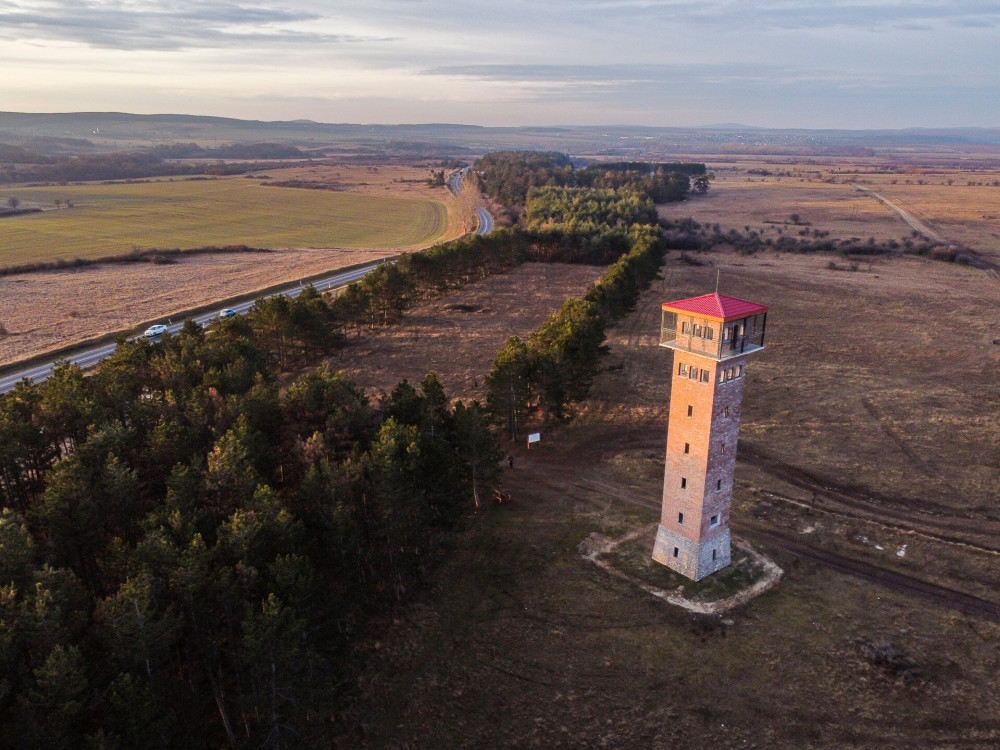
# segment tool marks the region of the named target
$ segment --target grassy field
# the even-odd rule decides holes
[[[644,295],[635,312],[608,331],[609,353],[586,407],[570,425],[546,432],[540,448],[513,447],[515,468],[503,470],[512,502],[484,509],[456,541],[453,554],[372,648],[357,702],[344,725],[364,725],[364,735],[346,734],[342,747],[673,747],[709,743],[718,748],[987,748],[1000,742],[997,624],[818,565],[767,544],[757,545],[787,572],[776,588],[724,617],[697,617],[677,610],[581,559],[578,545],[592,533],[615,537],[659,518],[671,354],[657,345],[661,302],[709,291],[721,269],[721,291],[770,304],[767,349],[752,361],[747,379],[732,520],[735,535],[759,531],[996,601],[1000,561],[994,550],[998,529],[998,413],[996,279],[983,271],[917,258],[883,258],[855,274],[826,269],[827,257],[762,253],[748,258],[720,252],[701,256],[715,267],[667,263],[662,280]],[[365,384],[435,368],[454,397],[476,396],[489,363],[479,352],[488,334],[501,341],[508,306],[494,306],[492,292],[529,279],[508,273],[413,311],[408,350],[415,358],[426,341],[425,368],[409,357],[399,370],[399,348],[364,343],[352,377]],[[431,336],[454,328],[457,317],[464,325],[447,358],[434,356],[448,341]],[[913,667],[898,670],[871,656],[883,649]],[[842,487],[853,506],[822,493]],[[812,486],[792,485],[798,471]]]
[[[94,184],[0,190],[0,202],[16,196],[22,207],[41,206],[44,212],[0,219],[0,267],[74,257],[91,258],[129,252],[136,247],[186,248],[208,245],[245,244],[258,247],[408,248],[428,245],[446,233],[448,221],[447,209],[441,202],[425,199],[364,195],[336,191],[265,187],[256,180],[231,178],[207,180],[180,180],[108,185]]]
[[[911,230],[894,211],[856,189],[852,183],[863,184],[924,221],[947,241],[965,245],[995,260],[1000,257],[1000,169],[985,167],[921,166],[919,161],[908,166],[884,159],[852,160],[841,158],[799,160],[775,157],[745,157],[726,159],[705,155],[701,157],[716,177],[707,196],[658,207],[661,217],[674,219],[692,216],[705,225],[717,223],[724,229],[749,227],[774,240],[781,234],[798,237],[802,232],[829,232],[832,239],[870,238],[880,241],[909,238]],[[797,215],[799,224],[790,221],[793,214]]]

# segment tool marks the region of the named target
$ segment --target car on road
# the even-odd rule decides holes
[[[227,308],[220,309],[219,318],[226,318],[234,316],[237,314],[235,310]]]
[[[145,330],[143,335],[148,338],[153,338],[161,335],[167,331],[167,326],[162,324],[154,324]]]

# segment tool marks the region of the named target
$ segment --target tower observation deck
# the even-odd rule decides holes
[[[663,304],[660,345],[674,350],[661,518],[652,555],[653,559],[696,581],[730,564],[731,558],[729,520],[742,399],[748,356],[763,350],[768,306],[716,293]]]

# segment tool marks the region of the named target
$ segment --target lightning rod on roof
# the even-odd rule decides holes
[[[719,283],[719,279],[721,271],[721,269],[717,269],[717,276],[715,288],[715,293],[718,294]]]

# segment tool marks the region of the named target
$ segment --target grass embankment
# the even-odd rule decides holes
[[[427,200],[335,192],[264,187],[253,181],[238,179],[182,180],[121,184],[100,184],[9,189],[0,192],[0,200],[15,194],[23,206],[37,205],[54,210],[3,219],[0,241],[0,266],[50,261],[60,258],[91,258],[130,252],[137,248],[166,248],[242,244],[264,247],[408,248],[429,245],[447,230],[447,212],[443,203]]]

